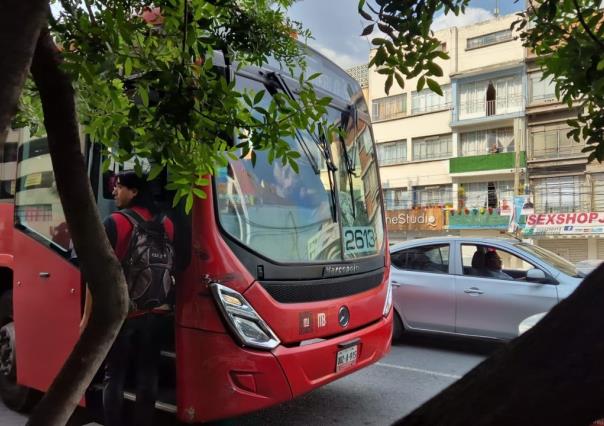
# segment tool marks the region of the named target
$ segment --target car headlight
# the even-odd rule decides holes
[[[385,318],[389,314],[392,307],[392,296],[393,298],[392,289],[392,285],[390,281],[390,279],[388,282],[387,293],[385,302],[383,310],[383,315]]]
[[[280,344],[280,341],[264,321],[242,295],[238,292],[234,290],[217,283],[211,283],[210,288],[219,308],[232,332],[243,346],[267,350],[272,350]]]

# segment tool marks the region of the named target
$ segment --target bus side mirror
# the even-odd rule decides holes
[[[102,181],[102,191],[104,199],[113,199],[113,192],[115,185],[116,178],[116,174],[112,171],[108,170],[108,171],[104,172],[102,176],[103,176]]]

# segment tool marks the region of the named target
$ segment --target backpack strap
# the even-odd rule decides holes
[[[139,214],[133,210],[129,209],[122,209],[124,210],[117,211],[117,213],[123,216],[134,226],[146,222],[146,220]]]

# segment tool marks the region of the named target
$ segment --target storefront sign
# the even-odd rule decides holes
[[[533,214],[528,216],[526,222],[523,232],[525,236],[540,235],[579,235],[604,234],[604,212],[581,212],[577,213],[563,213],[541,214]]]
[[[448,229],[495,229],[504,230],[508,228],[509,221],[510,217],[502,215],[497,209],[475,208],[476,209],[453,210],[448,212]]]
[[[414,231],[418,230],[431,231],[440,231],[444,229],[444,218],[443,209],[439,208],[427,208],[423,209],[386,210],[386,221],[388,232],[405,231]]]

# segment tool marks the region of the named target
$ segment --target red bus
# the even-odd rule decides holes
[[[358,83],[337,66],[311,50],[307,57],[309,72],[323,73],[313,84],[320,95],[332,97],[327,118],[347,130],[347,137],[323,137],[302,131],[288,139],[290,146],[301,153],[298,173],[278,162],[269,165],[266,153],[258,152],[255,167],[249,157],[230,162],[212,177],[205,200],[196,200],[191,214],[185,214],[181,205],[171,209],[170,195],[157,184],[156,199],[165,201],[174,224],[179,267],[173,324],[165,333],[158,408],[173,412],[184,422],[205,422],[255,411],[296,397],[380,360],[389,350],[392,330],[391,290],[389,283],[389,260],[375,145],[368,110]],[[2,145],[0,169],[0,397],[12,408],[25,409],[33,390],[46,391],[78,338],[85,291],[57,193],[46,138],[31,139],[11,132]],[[242,69],[233,74],[240,89],[282,91],[296,97],[297,81],[277,64]],[[100,147],[86,142],[83,147],[102,218],[114,210],[114,203],[103,189],[102,155]],[[85,400],[93,402],[97,387],[92,383]],[[125,398],[132,400],[135,394],[125,391]]]

